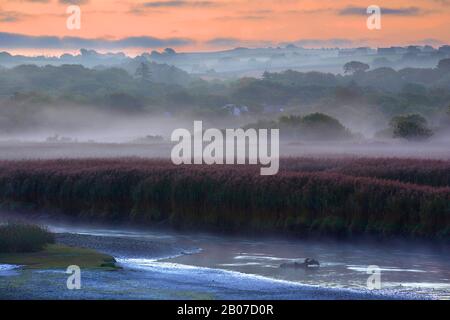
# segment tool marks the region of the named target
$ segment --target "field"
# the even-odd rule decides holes
[[[259,167],[247,166],[175,166],[165,160],[146,160],[134,158],[115,159],[0,161],[0,203],[3,208],[36,210],[113,222],[131,222],[153,226],[161,225],[192,230],[204,230],[237,234],[260,233],[290,234],[296,236],[323,235],[345,237],[364,235],[374,235],[384,237],[397,236],[448,240],[450,236],[450,160],[424,160],[385,158],[342,158],[338,159],[288,158],[281,161],[279,174],[275,176],[259,176]]]

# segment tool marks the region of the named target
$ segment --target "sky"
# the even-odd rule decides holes
[[[349,47],[362,46],[381,47],[394,45],[425,44],[436,46],[450,43],[450,0],[369,0],[168,0],[0,0],[0,51],[24,54],[56,54],[64,52],[74,52],[81,48],[95,49],[101,52],[109,51],[113,52],[122,51],[131,54],[170,47],[178,51],[212,51],[238,47],[276,46],[287,43],[292,43],[306,47]],[[368,16],[366,10],[369,5],[378,5],[381,9],[381,30],[369,30],[366,23]],[[81,11],[81,28],[73,30],[67,29],[66,22],[70,14],[65,12],[70,5],[77,5]]]

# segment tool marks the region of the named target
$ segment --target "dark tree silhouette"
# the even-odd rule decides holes
[[[175,55],[176,53],[176,51],[174,49],[170,48],[166,48],[164,51],[165,54],[171,55]]]
[[[444,59],[440,60],[437,67],[439,70],[450,71],[450,58],[446,58],[448,59]]]
[[[428,128],[426,119],[420,115],[416,114],[410,114],[412,115],[398,116],[395,117],[391,120],[390,125],[393,130],[393,134],[395,138],[404,138],[410,140],[417,140],[424,139],[428,138],[433,135],[432,130]]]
[[[145,81],[149,81],[151,80],[151,76],[152,74],[149,67],[146,63],[142,62],[138,67],[136,70],[135,75],[137,77]]]
[[[353,61],[346,63],[343,68],[344,68],[344,73],[348,73],[353,74],[359,72],[364,72],[370,69],[370,66],[367,64],[360,62],[356,61]]]

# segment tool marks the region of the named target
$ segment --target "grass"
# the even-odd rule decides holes
[[[22,265],[26,269],[65,269],[71,265],[76,265],[83,269],[92,269],[117,270],[118,268],[115,264],[115,259],[109,255],[100,253],[90,249],[66,246],[59,244],[49,244],[42,251],[27,253],[0,253],[0,264]]]
[[[36,225],[17,223],[9,223],[4,225],[0,225],[0,253],[12,253],[35,252],[43,250],[46,245],[49,244],[54,243],[54,235],[44,228]]]

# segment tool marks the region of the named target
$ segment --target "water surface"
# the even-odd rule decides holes
[[[53,231],[58,233],[57,241],[65,244],[88,247],[113,255],[124,269],[112,272],[89,270],[82,270],[82,290],[72,291],[66,288],[67,275],[61,270],[24,270],[19,266],[0,265],[0,298],[28,299],[332,299],[425,298],[450,299],[450,249],[446,246],[426,245],[415,243],[353,243],[349,242],[238,238],[162,231],[139,230],[128,228],[85,226],[54,222],[45,220],[45,224]],[[318,270],[288,269],[279,268],[280,264],[303,260],[308,257],[318,259],[321,265]],[[367,290],[367,266],[378,266],[381,273],[381,290]]]

